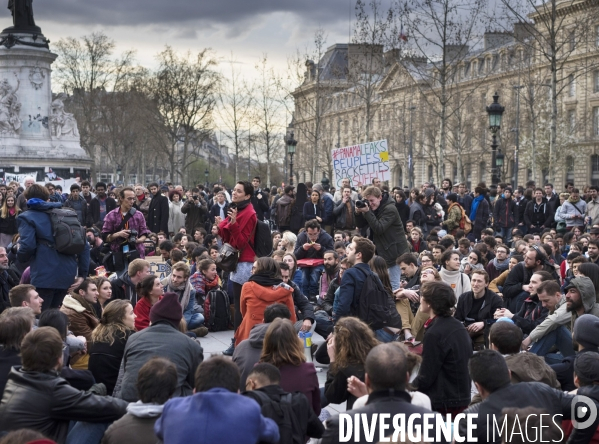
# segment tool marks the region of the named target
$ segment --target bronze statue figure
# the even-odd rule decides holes
[[[9,0],[8,5],[8,9],[10,9],[12,14],[14,27],[15,31],[19,29],[25,29],[29,28],[36,27],[34,20],[33,11],[33,0]]]

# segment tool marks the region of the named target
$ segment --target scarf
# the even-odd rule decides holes
[[[261,273],[253,274],[247,281],[255,282],[259,285],[265,287],[271,287],[279,285],[283,283],[282,279],[269,275]]]
[[[220,213],[219,214],[221,218],[222,219],[224,220],[226,216],[224,212],[224,209],[227,204],[228,203],[224,202],[221,204],[217,202],[217,206],[218,205],[220,209]]]
[[[473,200],[471,209],[470,218],[471,221],[474,221],[476,217],[476,213],[479,205],[480,203],[484,198],[485,197],[481,194]]]
[[[423,326],[424,328],[425,329],[429,328],[432,323],[436,318],[436,315],[435,317],[427,319],[424,324]]]
[[[141,195],[137,196],[136,196],[138,201],[141,202],[143,202],[145,198],[145,194],[142,193]]]
[[[568,202],[572,203],[570,204],[575,204],[579,202],[580,200],[580,195],[575,201],[572,196],[568,198]]]
[[[495,257],[492,262],[497,271],[504,271],[508,269],[509,265],[509,258],[505,259],[504,261],[500,263],[497,259],[497,257]]]
[[[12,207],[8,209],[8,212],[9,216],[14,216],[16,212],[16,208],[14,207]]]
[[[184,312],[188,304],[189,304],[192,286],[188,278],[182,285],[178,286],[174,286],[171,279],[172,275],[170,275],[161,281],[162,285],[166,287],[164,292],[173,292],[179,294],[179,301],[181,305]]]
[[[237,209],[238,213],[244,209],[251,203],[251,199],[248,199],[246,200],[241,201],[243,202],[237,203]]]

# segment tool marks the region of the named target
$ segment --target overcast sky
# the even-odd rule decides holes
[[[354,16],[353,0],[91,0],[34,0],[35,23],[41,27],[45,36],[54,42],[66,36],[78,37],[96,31],[102,31],[115,40],[118,50],[135,49],[140,63],[149,67],[154,63],[153,56],[168,44],[179,50],[190,50],[195,51],[208,47],[213,48],[219,58],[229,59],[231,53],[250,72],[263,53],[267,53],[272,64],[282,69],[286,66],[287,57],[299,49],[303,52],[311,44],[315,30],[319,27],[325,28],[327,35],[327,46],[340,42],[345,43],[348,38],[349,15]],[[10,13],[6,8],[2,19],[6,26],[10,25]]]

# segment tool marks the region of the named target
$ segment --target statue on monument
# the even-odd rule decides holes
[[[63,93],[59,93],[51,105],[52,114],[51,115],[50,120],[52,127],[52,134],[59,139],[64,136],[79,137],[79,133],[76,120],[73,114],[64,111],[64,102],[67,98],[67,95]]]
[[[7,79],[3,79],[0,83],[0,133],[16,134],[20,130],[22,122],[19,116],[21,104],[16,93],[18,91],[20,84],[19,80],[16,74],[17,80],[17,85],[14,89],[9,83]]]
[[[34,20],[33,13],[33,0],[8,0],[8,7],[11,11],[15,30],[36,27]]]

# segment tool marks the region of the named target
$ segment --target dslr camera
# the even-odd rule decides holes
[[[358,208],[365,208],[370,205],[369,204],[367,200],[357,200],[355,203],[355,207]]]
[[[135,245],[137,241],[138,235],[138,234],[137,230],[133,230],[133,228],[130,232],[129,237],[127,241],[130,245],[131,244]]]

